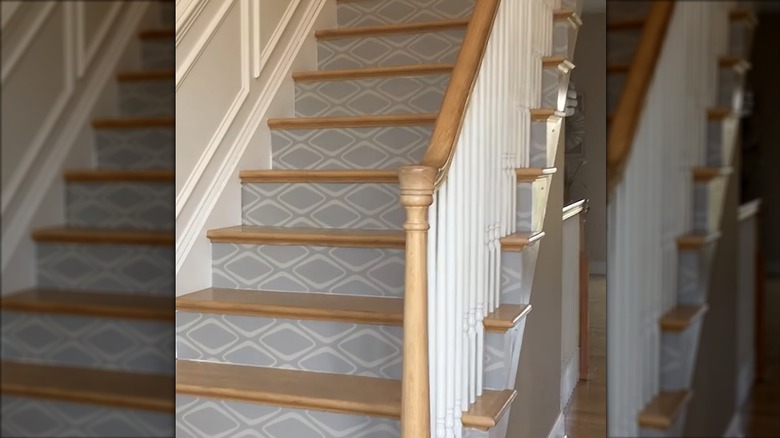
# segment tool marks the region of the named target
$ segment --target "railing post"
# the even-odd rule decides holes
[[[406,210],[407,218],[403,228],[406,232],[405,255],[405,285],[403,335],[403,364],[401,420],[401,438],[424,438],[430,436],[430,411],[428,346],[427,233],[430,226],[428,222],[428,207],[432,204],[437,168],[425,166],[405,166],[400,169],[399,174],[401,201]]]

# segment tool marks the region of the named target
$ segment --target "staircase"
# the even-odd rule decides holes
[[[174,95],[173,2],[161,2],[150,6],[159,9],[159,28],[144,29],[138,34],[141,50],[141,70],[117,73],[116,80],[118,117],[93,119],[96,169],[65,171],[66,223],[60,227],[33,230],[32,237],[36,244],[37,287],[2,296],[2,436],[35,437],[125,436],[166,437],[173,435],[174,385],[172,292],[174,288],[173,248],[174,140]]]
[[[679,224],[683,235],[671,236],[668,256],[664,248],[663,277],[659,284],[664,290],[644,290],[636,296],[633,306],[640,309],[650,309],[659,304],[660,315],[655,318],[651,309],[639,317],[658,328],[641,329],[636,347],[641,367],[638,386],[644,404],[635,417],[636,425],[628,425],[631,407],[614,415],[610,433],[635,436],[672,437],[684,436],[687,407],[694,394],[691,389],[703,319],[708,311],[707,297],[713,257],[720,234],[719,230],[735,146],[741,108],[742,84],[748,65],[750,38],[755,19],[751,13],[732,5],[732,12],[724,14],[723,23],[729,22],[727,39],[723,36],[727,50],[718,59],[714,96],[707,96],[706,100],[714,103],[706,112],[704,123],[689,125],[694,137],[702,138],[703,149],[675,137],[669,148],[683,151],[666,155],[658,162],[671,183],[650,189],[663,194],[665,210],[660,228],[647,218],[641,232],[651,234],[656,229],[669,234]],[[691,12],[665,2],[608,2],[608,110],[611,136],[620,136],[625,125],[615,126],[618,115],[631,107],[632,94],[644,93],[637,84],[627,85],[634,66],[652,76],[655,66],[646,55],[652,51],[653,35],[666,35],[670,20],[674,23],[675,14],[690,17]],[[673,196],[666,197],[675,186],[672,168],[682,163],[688,179],[677,191],[684,190],[678,209],[668,207],[678,202]],[[717,10],[697,13],[703,18],[708,12],[712,29],[722,29]],[[699,71],[703,90],[707,90],[709,66],[705,65]],[[697,105],[674,101],[669,93],[667,105],[678,104],[685,110]],[[618,231],[608,239],[627,241],[630,237]],[[680,38],[671,40],[665,44],[683,46],[689,42]],[[646,288],[638,275],[633,277],[632,287]],[[708,53],[695,60],[680,60],[676,62],[697,62],[710,59]],[[660,79],[657,71],[655,81],[673,81],[671,73]],[[634,269],[632,263],[613,268],[620,271]],[[662,121],[647,115],[648,126]],[[639,123],[637,136],[648,135],[644,128]],[[649,147],[653,142],[633,146],[632,157],[638,147]],[[626,202],[626,198],[616,195],[611,202]],[[616,342],[609,347],[611,352],[621,351]],[[668,31],[666,38],[676,38],[681,34]],[[619,382],[617,391],[630,391]],[[610,279],[610,285],[620,289],[620,284]],[[719,48],[718,39],[713,37],[713,46]],[[649,157],[642,164],[650,168]],[[637,231],[639,222],[631,222]],[[696,130],[700,125],[703,129],[700,135]],[[656,272],[646,265],[649,273]],[[691,39],[697,30],[691,30]],[[619,311],[615,306],[609,312]]]
[[[213,264],[212,287],[180,296],[176,300],[176,345],[177,437],[260,435],[267,438],[384,436],[505,437],[526,316],[531,310],[529,299],[553,166],[579,19],[573,5],[539,0],[524,6],[513,0],[401,0],[341,0],[337,2],[338,28],[316,31],[318,70],[291,73],[295,83],[295,117],[269,120],[272,170],[242,170],[242,224],[209,231]],[[494,35],[517,27],[512,20],[527,19],[542,31],[535,38],[538,50],[523,47],[534,73],[524,76],[529,97],[519,122],[525,155],[499,155],[490,163],[501,177],[503,217],[478,229],[477,207],[470,233],[483,244],[473,247],[471,265],[462,265],[463,282],[435,290],[432,280],[456,270],[423,257],[456,253],[436,244],[435,230],[446,230],[431,219],[431,236],[411,221],[443,216],[443,198],[434,194],[440,213],[428,212],[424,193],[411,190],[409,180],[432,184],[436,173],[404,167],[424,163],[444,123],[448,99],[470,87],[456,81],[480,82],[462,73],[470,63],[477,72],[482,54],[494,57],[510,45],[480,45],[478,36],[488,37],[495,16]],[[489,291],[492,297],[477,308],[453,298],[473,292],[475,306]],[[427,277],[431,288],[427,291],[416,286]],[[426,425],[410,435],[410,423]],[[456,153],[452,168],[465,165]],[[517,124],[508,119],[504,131]]]

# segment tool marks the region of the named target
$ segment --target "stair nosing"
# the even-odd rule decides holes
[[[662,331],[679,333],[686,330],[696,321],[703,317],[708,310],[708,307],[705,303],[700,305],[678,305],[663,315],[659,320],[659,325]],[[683,317],[676,315],[678,313],[688,313]]]
[[[132,245],[172,246],[175,242],[175,234],[171,231],[114,230],[110,229],[75,227],[50,227],[33,230],[31,236],[34,241],[42,243],[68,243]]]
[[[721,167],[695,167],[691,168],[694,183],[695,182],[708,182],[716,178],[729,175],[731,174],[733,170],[731,166],[723,166]]]
[[[565,113],[554,108],[535,108],[530,110],[530,114],[532,122],[536,122],[547,121],[552,118],[561,118],[565,117]]]
[[[543,168],[539,167],[529,167],[527,168],[516,168],[515,171],[516,179],[518,183],[525,182],[532,182],[538,179],[549,176],[554,175],[557,171],[557,167],[547,167]]]
[[[559,68],[564,67],[567,72],[575,68],[575,64],[571,61],[565,56],[559,55],[555,56],[547,56],[542,58],[542,64],[544,69],[553,68]]]
[[[438,113],[426,113],[422,114],[408,114],[345,116],[327,117],[308,117],[274,118],[268,120],[268,127],[272,130],[299,130],[377,127],[404,126],[412,126],[433,125],[438,117]]]
[[[372,67],[349,69],[304,71],[292,73],[294,82],[312,82],[369,79],[374,78],[416,76],[450,74],[455,64],[447,63],[439,63],[437,64],[415,64],[399,66]]]
[[[690,400],[693,395],[692,391],[684,389],[675,391],[660,391],[637,415],[637,421],[641,427],[657,429],[669,429],[680,412]],[[659,398],[666,394],[672,396],[676,395],[681,396],[681,400],[671,414],[663,417],[647,413],[647,409]]]
[[[69,170],[64,173],[64,181],[74,183],[83,182],[175,182],[175,174],[173,170],[161,169],[157,170],[135,169],[89,169],[87,170]]]
[[[212,243],[250,244],[312,246],[359,248],[376,248],[399,249],[405,248],[405,234],[403,230],[365,230],[275,227],[247,225],[239,225],[231,227],[209,230],[206,235]]]
[[[705,245],[715,241],[720,238],[721,233],[719,231],[715,231],[705,234],[686,234],[678,237],[676,241],[678,250],[683,251],[689,251],[701,249]]]
[[[581,26],[583,22],[575,10],[571,8],[561,8],[553,11],[553,21],[561,21],[566,20],[577,27]]]
[[[500,239],[501,251],[506,252],[522,252],[524,248],[538,241],[545,235],[544,231],[529,232],[525,231],[521,231],[504,237]]]
[[[457,29],[465,29],[471,17],[465,18],[449,19],[432,21],[395,24],[385,24],[369,26],[353,27],[348,27],[320,30],[315,32],[315,37],[320,41],[343,39],[362,37],[370,37],[392,35],[425,33],[438,32]]]

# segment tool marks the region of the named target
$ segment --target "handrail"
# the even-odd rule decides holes
[[[649,87],[652,80],[675,5],[674,1],[661,0],[653,2],[632,62],[609,129],[607,144],[607,171],[608,193],[619,182],[626,163],[630,155],[633,142]]]
[[[466,30],[462,45],[454,66],[438,117],[434,125],[429,147],[420,165],[437,169],[435,188],[439,187],[446,177],[455,152],[455,148],[466,113],[467,104],[478,75],[498,8],[501,0],[476,0],[472,15]]]

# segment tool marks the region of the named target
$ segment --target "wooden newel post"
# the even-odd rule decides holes
[[[405,286],[403,334],[403,364],[401,420],[401,438],[425,438],[430,436],[429,364],[428,360],[427,233],[430,226],[428,222],[428,208],[432,202],[437,169],[425,166],[405,166],[400,169],[399,174],[401,201],[406,210],[407,218],[403,228],[406,232],[405,255]]]

